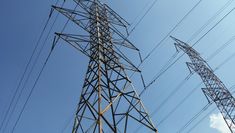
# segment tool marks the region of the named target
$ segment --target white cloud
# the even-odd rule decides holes
[[[230,131],[225,122],[222,115],[219,113],[218,114],[214,114],[210,115],[210,127],[217,130],[218,131],[220,132],[218,133],[230,133]]]

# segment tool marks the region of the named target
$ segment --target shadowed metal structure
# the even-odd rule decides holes
[[[139,51],[131,42],[126,39],[128,33],[127,28],[129,25],[125,20],[105,4],[100,3],[98,0],[73,0],[77,5],[77,9],[73,10],[55,6],[52,6],[52,8],[67,17],[71,21],[78,25],[82,31],[80,35],[74,34],[56,33],[57,37],[63,40],[71,45],[90,59],[83,86],[75,117],[72,133],[96,132],[101,133],[119,132],[124,133],[134,131],[134,128],[139,124],[146,128],[146,132],[152,131],[153,132],[158,132],[151,121],[147,112],[144,107],[129,78],[126,71],[141,72],[127,57],[120,49],[121,48],[130,49],[134,51]]]
[[[199,53],[186,43],[177,39],[173,37],[172,37],[175,41],[175,45],[178,51],[178,48],[182,50],[189,56],[191,61],[190,63],[188,62],[186,63],[191,72],[195,72],[200,76],[204,83],[206,87],[206,88],[201,89],[207,98],[209,102],[214,102],[220,111],[223,116],[224,119],[229,128],[232,133],[235,133],[235,100],[231,93],[230,93],[226,87],[219,78],[215,75],[213,71],[207,63],[200,55]]]

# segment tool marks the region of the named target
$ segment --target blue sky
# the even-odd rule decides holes
[[[65,43],[61,41],[54,51],[37,85],[22,117],[14,133],[59,133],[71,131],[72,122],[66,127],[76,109],[88,61],[86,57]],[[50,11],[50,6],[56,1],[42,0],[44,1],[32,0],[15,1],[11,0],[2,0],[0,6],[0,15],[2,18],[0,22],[0,59],[1,63],[0,68],[0,120],[2,120],[21,75],[32,52],[41,30],[44,22]],[[176,94],[171,97],[161,108],[158,108],[162,102],[189,73],[185,63],[189,58],[184,56],[151,86],[142,97],[144,103],[150,114],[157,109],[157,113],[152,116],[152,120],[159,130],[160,133],[175,133],[196,113],[208,103],[201,90],[202,85],[173,113],[161,125],[157,125],[194,87],[202,81],[196,74],[191,77]],[[159,0],[134,31],[129,38],[141,51],[143,57],[163,38],[199,0]],[[203,0],[198,6],[177,28],[171,35],[172,35],[184,41],[188,41],[192,35],[216,13],[228,0]],[[235,35],[234,31],[235,11],[228,16],[217,26],[202,39],[195,47],[201,54],[202,58],[207,58],[222,45]],[[162,67],[175,52],[175,48],[172,40],[168,38],[148,59],[141,67],[146,83],[149,83],[152,78]],[[149,7],[154,0],[136,1],[125,1],[115,0],[111,1],[105,0],[105,2],[129,22],[135,24],[135,18],[139,14],[143,15],[143,7]],[[64,16],[60,15],[58,21],[50,34],[50,38],[47,41],[46,46],[40,57],[38,64],[24,91],[16,110],[4,132],[9,133],[22,105],[26,98],[38,72],[50,48],[53,38],[53,32],[61,31],[62,27],[66,20]],[[216,71],[216,73],[228,88],[235,84],[233,70],[235,63],[235,59],[231,59]],[[209,61],[212,68],[215,68],[227,58],[235,52],[235,48],[234,41],[219,54]],[[210,117],[208,117],[190,132],[195,133],[221,133],[211,127]],[[229,6],[223,12],[196,37],[190,43],[194,43],[228,12],[235,6],[235,1]],[[139,93],[142,88],[138,75],[132,79]],[[127,53],[131,59],[135,59],[137,54]],[[203,115],[204,115],[214,108],[213,104]],[[66,6],[70,6],[71,0],[68,0]],[[73,31],[70,27],[65,32]],[[212,113],[218,114],[218,109]],[[211,115],[212,118],[217,115]],[[184,131],[190,130],[190,127]],[[139,132],[145,132],[140,130]]]

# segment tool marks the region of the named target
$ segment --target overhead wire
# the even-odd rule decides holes
[[[204,110],[205,112],[212,103],[211,102],[209,103],[205,106],[197,113],[195,113],[197,114],[193,116],[184,126],[177,131],[177,133],[180,133],[186,128],[195,120],[201,115],[204,113]]]
[[[228,46],[235,40],[235,36],[233,36],[226,42],[218,49],[211,55],[206,59],[208,61],[212,59],[212,58],[223,50]]]
[[[217,23],[217,24],[212,27],[206,34],[204,34],[204,36],[203,36],[194,45],[197,44],[202,38],[204,38],[205,35],[208,34],[214,27],[216,27],[218,23],[220,23],[223,19]],[[148,54],[148,56],[145,57],[143,61],[145,61],[149,57],[149,55],[151,55],[152,51],[155,51],[156,48],[155,48],[150,52],[150,54]],[[134,28],[132,29],[130,33],[132,33],[133,29],[136,29]],[[137,26],[140,22],[137,23]],[[146,16],[147,13],[144,16]],[[225,17],[228,15],[224,16]],[[147,12],[149,12],[149,10]],[[140,21],[142,21],[142,19]],[[210,19],[212,21],[212,19]],[[179,58],[177,60],[179,60]],[[198,33],[199,34],[200,32]],[[180,58],[181,58],[181,55]],[[170,62],[170,61],[167,61]],[[166,63],[169,64],[169,63]],[[204,27],[206,27],[204,26]],[[203,29],[205,29],[203,28]],[[152,8],[152,7],[151,7]],[[222,12],[222,11],[221,11]],[[230,13],[229,13],[230,14]],[[134,26],[135,27],[135,26]],[[176,26],[177,27],[177,26]],[[174,29],[174,28],[173,28]],[[173,30],[174,31],[174,30]],[[171,34],[171,33],[170,33]],[[168,35],[169,36],[169,35]],[[157,46],[158,47],[158,46]],[[146,58],[147,57],[147,58]]]
[[[130,25],[130,26],[134,25],[135,22],[137,21],[138,24],[138,21],[142,21],[143,19],[142,20],[138,20],[139,17],[143,17],[141,15],[142,13],[147,14],[145,16],[149,13],[145,13],[148,12],[144,10],[146,9],[149,10],[146,8],[152,8],[147,6],[150,4],[148,2],[146,3],[145,4],[143,7],[135,17],[132,21]],[[131,31],[133,29],[129,30]],[[128,27],[130,28],[132,27]],[[154,1],[155,1],[156,0],[154,0]],[[151,4],[152,4],[152,3],[151,2]],[[133,26],[133,27],[134,27],[135,26]]]
[[[194,38],[202,32],[211,22],[215,20],[217,16],[221,13],[230,5],[231,5],[231,4],[233,0],[228,1],[221,9],[220,9],[202,26],[198,31],[193,34],[191,38]],[[223,18],[219,21],[218,22],[218,23],[214,25],[215,26],[211,28],[208,32],[208,33],[204,34],[200,39],[199,38],[197,42],[193,44],[193,46],[195,45],[206,35],[223,20],[224,18]],[[161,43],[160,43],[156,45],[149,53],[144,59],[145,60],[150,56]],[[175,27],[167,34],[168,35],[164,37],[162,41],[159,42],[163,42],[165,39],[166,38],[169,37],[169,36],[176,27]],[[173,55],[166,64],[170,64],[169,63],[175,55]],[[200,4],[201,1],[199,1],[192,9],[195,9],[195,6],[199,4]],[[152,82],[150,82],[149,85],[148,84],[146,88],[152,84],[154,83]],[[188,12],[185,16],[187,16],[182,18],[186,18],[189,14]],[[178,61],[183,55],[182,55],[176,60]],[[228,14],[224,16],[225,18],[228,15]],[[151,80],[155,82],[155,80],[153,79]],[[184,20],[182,19],[180,22],[181,22]],[[159,73],[157,75],[160,75],[160,71]],[[162,72],[163,67],[161,70]],[[155,74],[156,79],[157,77]],[[176,63],[175,61],[174,65]],[[193,39],[188,39],[191,40]],[[164,66],[166,69],[165,65]],[[193,10],[189,10],[191,11]]]
[[[217,70],[221,67],[226,63],[235,57],[235,53],[234,53],[227,58],[226,57],[226,61],[225,59],[220,65],[219,63],[219,66],[214,69]]]
[[[197,118],[203,114],[204,111],[205,112],[208,108],[209,107],[205,108],[206,106],[201,110],[199,112],[199,113],[198,113],[191,118],[182,128],[179,128],[181,129],[176,132],[179,133],[183,131],[188,127],[189,127],[189,125],[193,123]],[[190,128],[188,132],[190,132],[197,126],[206,118],[213,112],[218,108],[216,107],[215,106],[212,110],[203,117],[194,125]],[[233,89],[235,86],[234,84],[231,88],[230,86],[230,89]],[[235,92],[234,90],[232,93],[233,95]],[[212,104],[209,103],[206,105],[210,104],[209,106]],[[202,113],[200,113],[201,111]]]
[[[20,112],[20,114],[19,114],[12,130],[12,133],[14,132],[15,128],[17,125],[22,115],[29,100],[36,85],[41,75],[51,54],[53,49],[54,49],[54,46],[53,46],[46,59],[46,60],[43,65],[35,81],[33,86],[30,90],[29,95],[28,95],[26,100],[23,105],[23,107]],[[26,81],[25,85],[26,84],[36,64],[42,51],[45,46],[46,43],[49,38],[49,36],[51,32],[53,27],[54,27],[55,23],[58,18],[59,12],[56,16],[56,17],[45,39],[41,48],[40,49],[35,61],[34,62],[29,74],[26,80]],[[64,0],[61,6],[63,7],[65,3],[65,2]],[[18,101],[20,97],[19,98],[18,98],[16,103],[18,103]],[[22,92],[21,91],[20,95],[21,97]],[[66,24],[67,26],[68,21]],[[65,26],[63,29],[64,31]],[[14,108],[15,110],[16,105]],[[58,42],[58,40],[55,41]],[[9,118],[8,121],[9,123]]]
[[[202,1],[203,0],[199,0],[187,13],[188,14],[185,14],[181,20],[172,28],[162,40],[159,41],[161,42],[156,43],[156,44],[146,56],[143,60],[145,60],[150,57],[151,54],[159,47],[160,47],[161,44],[171,35],[173,31],[175,31],[176,28],[190,15],[195,9]]]
[[[167,34],[160,42],[155,45],[143,60],[141,63],[141,64],[150,57],[151,53],[152,55],[154,51],[168,38],[170,34],[172,34],[173,30],[174,32],[176,28],[189,16],[202,1],[203,0],[199,0],[183,17]],[[172,55],[172,56],[164,65],[161,69],[153,78],[150,83],[146,85],[142,91],[141,90],[140,97],[146,90],[146,89],[150,87],[161,75],[165,73],[168,69],[164,69],[167,68],[170,66],[170,67],[175,64],[170,64],[177,56],[178,52],[176,52],[176,53]],[[176,60],[176,61],[177,62],[179,59]]]
[[[151,81],[147,86],[144,87],[144,88],[141,92],[139,96],[142,96],[143,94],[147,89],[148,88],[155,82],[156,82],[156,80],[170,68],[181,58],[182,58],[182,57],[185,54],[180,55],[173,63],[170,64],[168,63],[172,60],[173,57],[174,59],[174,54],[166,64],[168,64],[170,65],[168,67],[167,66],[165,70],[161,69],[162,71],[163,72],[159,72],[157,75],[153,76],[156,78],[152,80]],[[233,11],[231,11],[227,14],[211,28],[210,27],[209,31],[204,34],[198,41],[193,44],[194,47],[202,38],[203,38],[213,29],[222,21],[226,18],[224,17],[226,17]],[[153,52],[153,50],[154,52],[156,48],[155,47],[150,51],[150,55],[149,53],[140,64],[142,64]],[[224,10],[219,10],[219,14],[220,13]],[[216,18],[212,19],[209,20],[212,21]],[[216,16],[218,15],[218,11],[216,14],[217,14]],[[159,45],[155,46],[158,47],[158,46]],[[203,29],[206,27],[202,28]],[[200,33],[199,31],[198,34]],[[165,64],[164,67],[166,66]]]
[[[201,0],[199,0],[183,17],[167,34],[159,43],[157,43],[155,47],[151,49],[151,50],[143,60],[139,51],[139,55],[141,62],[138,66],[137,68],[139,68],[150,56],[167,38],[184,20],[188,17],[191,12],[193,12],[198,5],[203,1]],[[131,34],[144,18],[150,11],[157,2],[159,0],[155,0],[147,10],[141,18],[137,23],[132,29],[127,36],[127,39]],[[167,66],[170,62],[170,61],[174,59],[177,54],[178,53],[174,54],[171,58],[164,66]],[[144,83],[142,72],[141,75],[142,81],[145,89],[148,86],[145,86],[145,81]],[[135,72],[131,75],[131,77],[133,76]],[[141,93],[140,95],[142,95]],[[163,71],[163,68],[162,69]]]
[[[160,104],[153,112],[159,111],[166,103],[167,102],[181,89],[182,89],[182,86],[188,81],[192,74],[191,72],[188,76],[185,76],[187,77],[183,79],[175,88],[174,90],[173,88],[173,90]]]
[[[27,97],[26,101],[24,102],[23,107],[20,111],[20,113],[17,118],[15,123],[14,124],[13,129],[12,127],[11,133],[14,133],[16,126],[17,126],[20,119],[27,105],[27,103],[28,103],[35,88],[40,78],[43,71],[44,71],[45,67],[46,66],[49,59],[53,51],[53,49],[51,49],[44,63],[43,62],[43,66],[39,73],[39,74],[36,79],[33,85],[33,86],[30,91],[28,96]]]
[[[187,99],[200,87],[200,84],[201,86],[203,82],[202,82],[195,87],[194,88],[189,94],[188,92],[188,95],[182,100],[181,101],[181,102],[174,107],[163,119],[159,122],[158,126],[160,125],[174,113]],[[213,71],[215,72],[221,68],[223,66],[229,61],[233,58],[235,57],[235,53],[233,53],[231,57],[230,55],[227,59],[224,59],[226,60],[222,62],[224,63],[222,63],[217,67],[215,68],[218,68]],[[157,112],[154,112],[150,115],[153,115]]]
[[[203,117],[192,127],[186,132],[189,133],[197,126],[206,118],[213,112],[218,108],[214,108],[210,111]]]
[[[155,112],[155,113],[163,107],[166,103],[166,102],[170,100],[170,98],[172,98],[176,93],[177,92],[181,89],[182,89],[182,87],[190,78],[193,74],[191,72],[188,76],[179,83],[180,84],[176,86],[174,90],[173,88],[173,90],[160,104],[153,112]],[[225,43],[214,52],[208,57],[210,58],[207,58],[207,61],[210,61],[211,60],[229,45],[232,43],[235,38],[233,37],[235,36],[232,37]],[[231,58],[234,58],[232,57],[235,56],[235,52],[234,55],[233,55],[232,55],[227,59],[224,61],[219,65],[217,66],[220,67],[221,67],[221,64],[225,64],[226,63],[225,61]],[[217,70],[217,68],[214,69]]]
[[[190,13],[191,12],[200,4],[201,1],[199,1],[190,11],[190,12],[189,12],[183,17],[181,21],[178,21],[180,22],[176,25],[175,26],[161,41],[156,45],[144,59],[145,61],[147,57],[148,58],[156,49],[157,48],[158,48],[163,41],[171,34],[182,21],[187,17]],[[169,65],[169,62],[173,59],[171,58],[166,64],[165,66],[164,64],[164,68],[168,63]],[[214,20],[216,18],[214,16],[216,15],[214,15],[212,18],[213,18],[215,18],[210,20],[209,22],[213,20]],[[205,27],[205,25],[200,29],[204,29],[207,25]],[[220,12],[224,11],[220,9],[219,11]],[[228,5],[232,3],[227,4],[229,3],[225,4]],[[174,55],[171,57],[176,57]],[[200,32],[197,32],[198,35]],[[224,7],[223,7],[224,9],[226,8]],[[216,13],[217,15],[218,13],[219,12]],[[151,82],[150,84],[152,84]]]
[[[211,31],[219,24],[228,16],[235,10],[235,8],[232,8],[229,12],[224,15],[219,21],[216,21],[218,22],[214,25],[204,34],[192,45],[192,47],[199,43],[207,34]]]
[[[159,123],[157,123],[157,126],[159,126],[163,124],[177,109],[192,95],[197,89],[198,91],[198,88],[204,83],[202,82],[201,82],[195,86],[181,101],[175,106],[174,107],[162,120],[161,119]],[[155,112],[153,112],[152,115],[153,117],[155,114]]]
[[[19,93],[18,98],[17,96],[16,101],[11,112],[9,117],[8,118],[7,123],[6,121],[6,125],[5,127],[7,126],[10,120],[13,115],[13,113],[15,110],[23,93],[24,89],[25,89],[27,84],[34,69],[37,63],[42,52],[49,37],[50,33],[52,30],[52,28],[54,25],[58,16],[57,16],[54,22],[53,23],[53,24],[50,29],[45,40],[44,41],[42,46],[39,51],[39,52],[36,57],[36,59],[35,59],[31,68],[28,75],[27,76],[22,88],[20,92]],[[4,129],[3,131],[5,131]]]
[[[146,88],[143,89],[141,93],[141,95],[154,83],[168,70],[178,62],[185,54],[186,53],[182,53],[178,58],[167,67],[166,66],[164,70],[159,72],[153,77],[156,77],[152,79],[149,84],[146,85]],[[193,47],[197,44],[211,31],[219,24],[229,15],[235,10],[235,8],[232,9],[218,21],[217,22],[216,24],[212,26],[209,30],[200,37],[192,46]]]
[[[26,100],[22,109],[19,116],[18,117],[15,123],[11,133],[13,133],[22,115],[29,100],[33,92],[33,91],[35,88],[38,82],[45,67],[51,54],[53,49],[54,49],[54,45],[52,48],[52,49],[49,54],[44,64],[43,65],[43,66],[35,82],[34,83],[33,87],[32,87],[30,92],[27,98],[27,100]],[[62,32],[63,32],[68,24],[68,22],[71,20],[69,19],[68,19],[65,24],[61,31]],[[73,10],[74,11],[75,11],[78,5],[77,4]],[[48,34],[49,37],[50,31],[51,33],[52,28],[51,28]],[[65,0],[62,5],[62,8],[63,6],[65,2]],[[56,17],[56,20],[57,18],[59,14],[59,12]],[[57,42],[59,41],[59,37],[56,41]],[[55,20],[53,24],[54,26],[55,22]],[[45,44],[47,42],[45,41],[44,41]],[[48,39],[48,38],[47,36],[46,40]]]
[[[17,120],[13,128],[11,133],[13,133],[17,125],[17,124],[19,121],[22,115],[29,100],[36,85],[38,81],[41,76],[41,74],[43,71],[50,56],[52,51],[50,51],[50,53],[46,60],[46,61],[43,66],[38,76],[32,89],[31,90],[29,95],[23,107]],[[69,21],[69,19],[68,19],[63,28],[61,32],[63,32],[65,29]],[[56,41],[57,43],[59,41],[59,37]],[[77,7],[77,4],[75,8],[74,11]],[[65,126],[65,127],[66,128],[68,125]],[[65,130],[64,128],[63,131]]]
[[[217,17],[218,16],[227,8],[231,5],[234,0],[230,0],[228,1],[223,5],[225,6],[223,6],[209,19],[208,19],[206,23],[193,34],[187,42],[188,43],[193,41],[207,26],[208,28],[208,25],[212,23]]]
[[[163,71],[164,72],[158,73],[161,75],[165,72],[179,60],[184,54],[182,55],[178,58],[171,64],[167,67],[168,68]],[[149,84],[145,87],[144,88],[142,92],[141,92],[139,96],[141,96],[152,83],[153,85],[153,82],[149,82],[151,83]],[[218,24],[219,23],[224,19],[223,17],[221,21],[220,21],[214,26],[210,29],[210,31],[215,28]],[[138,67],[139,69],[139,67],[149,56],[148,57],[149,53],[140,64]],[[199,41],[194,44],[195,45],[206,35],[210,32],[206,32],[208,33],[205,33],[203,37],[201,37]],[[213,21],[215,19],[210,19],[210,21]],[[221,13],[223,10],[218,11]],[[160,76],[156,76],[157,78]],[[167,63],[168,65],[169,60]],[[229,15],[231,13],[230,11]],[[198,35],[200,33],[199,31]],[[202,28],[203,29],[206,27]],[[150,50],[153,51],[155,50]],[[156,81],[155,79],[154,82]],[[154,47],[153,49],[155,49]],[[152,51],[151,53],[153,53]]]
[[[41,40],[46,29],[46,28],[48,25],[52,15],[53,11],[51,11],[49,15],[49,17],[47,17],[44,25],[42,31],[41,31],[38,39],[31,55],[30,56],[29,60],[28,61],[21,77],[20,78],[19,83],[18,83],[16,88],[13,94],[13,96],[10,101],[10,103],[5,114],[4,115],[3,119],[0,125],[0,131],[1,131],[8,116],[11,108],[12,108],[12,106],[16,98],[18,92],[21,91],[20,88],[20,87],[22,84],[26,74],[32,61],[35,54],[39,46]],[[59,1],[59,0],[57,0],[56,3],[57,5]]]
[[[154,0],[153,2],[144,14],[137,22],[130,31],[129,34],[131,34],[136,28],[143,20],[146,16],[148,14],[158,1],[159,0]]]
[[[181,106],[184,102],[184,101],[190,97],[202,83],[202,82],[196,86],[181,102],[175,106],[175,108],[162,120],[160,122],[158,125],[158,126],[162,124],[168,117],[169,119],[170,114],[171,114]],[[231,41],[233,37],[231,38],[224,44],[218,49],[213,53],[211,54],[213,55],[209,56],[211,61],[211,59],[212,59],[218,54],[226,47],[230,44],[231,44],[232,41]],[[180,88],[181,86],[182,88],[183,84],[185,84],[184,80],[186,80],[190,78],[191,77],[190,75],[192,74],[189,75],[178,85],[171,94],[174,95]],[[164,102],[161,103],[159,107],[161,108],[172,96],[169,96],[164,100],[166,102]],[[151,112],[151,116],[152,116],[159,110],[158,108],[154,110],[152,114]],[[225,61],[222,63],[220,63],[224,65],[226,62],[230,61],[227,59],[225,60],[227,60],[225,63]],[[229,58],[231,61],[231,57],[235,57],[235,52],[234,55],[229,57]],[[139,127],[138,129],[135,131],[138,131]]]

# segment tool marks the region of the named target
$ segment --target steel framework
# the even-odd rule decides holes
[[[175,41],[175,45],[178,51],[178,49],[180,49],[186,53],[189,57],[191,61],[186,63],[191,72],[195,72],[200,76],[204,83],[206,87],[207,88],[202,88],[202,90],[209,102],[214,102],[220,111],[227,125],[232,133],[235,133],[235,100],[231,93],[230,93],[226,87],[222,82],[214,73],[210,66],[207,63],[200,55],[199,53],[186,43],[177,39],[173,37],[172,37]]]
[[[140,51],[125,37],[128,35],[127,28],[129,24],[108,6],[96,0],[73,0],[77,6],[77,10],[73,10],[55,6],[52,6],[52,8],[65,16],[77,25],[84,31],[79,35],[74,34],[56,33],[56,36],[71,45],[90,59],[83,86],[75,117],[72,133],[97,132],[101,133],[108,132],[124,132],[124,133],[133,131],[130,127],[135,127],[139,124],[146,128],[146,132],[149,131],[157,132],[157,130],[151,121],[149,116],[133,86],[131,80],[128,78],[127,71],[140,72],[140,71],[125,55],[120,49],[120,47],[134,50],[135,51]]]

